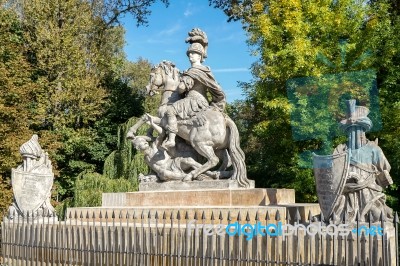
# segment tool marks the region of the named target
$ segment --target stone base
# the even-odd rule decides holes
[[[202,190],[161,191],[132,192],[124,193],[103,193],[102,198],[102,207],[113,207],[115,206],[122,207],[155,206],[260,206],[286,204],[295,204],[295,191],[292,189],[274,189],[254,188],[252,189],[224,189]]]
[[[184,206],[180,207],[170,206],[147,206],[125,207],[90,207],[68,208],[66,216],[71,224],[76,220],[90,222],[98,222],[102,221],[123,223],[136,221],[138,223],[142,221],[146,224],[155,222],[156,212],[158,216],[159,222],[164,221],[169,224],[172,218],[177,221],[179,213],[182,224],[189,220],[196,219],[200,222],[207,224],[216,223],[228,224],[233,223],[239,220],[243,223],[249,223],[253,224],[260,220],[263,223],[269,222],[272,223],[278,223],[277,219],[284,224],[288,222],[292,224],[296,222],[294,214],[298,209],[300,216],[300,221],[308,220],[309,210],[312,216],[320,215],[319,204],[290,204],[288,205],[252,206]],[[287,220],[287,213],[291,213],[291,220]],[[268,212],[268,221],[265,220]],[[278,212],[280,217],[276,217]],[[255,219],[258,214],[258,220]]]
[[[139,184],[139,192],[146,191],[163,191],[174,190],[172,191],[181,190],[198,190],[221,189],[237,189],[241,188],[236,180],[209,180],[199,181],[196,180],[192,181],[184,182],[180,181],[158,182],[143,182]],[[250,188],[255,188],[255,184],[254,180],[250,180]]]

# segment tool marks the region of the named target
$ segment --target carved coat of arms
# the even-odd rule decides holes
[[[314,169],[314,175],[316,179],[316,187],[319,198],[319,202],[321,210],[326,220],[328,220],[332,213],[343,191],[344,186],[348,172],[350,163],[348,151],[343,153],[331,155],[323,156],[313,155]]]
[[[53,216],[55,212],[54,208],[50,204],[51,191],[53,183],[54,175],[52,171],[52,166],[47,153],[43,151],[38,141],[38,135],[33,135],[31,139],[20,147],[20,152],[23,158],[23,163],[15,169],[12,169],[12,185],[14,196],[14,202],[10,209],[10,213],[9,218],[13,219],[15,214],[25,217],[26,215],[35,216]]]

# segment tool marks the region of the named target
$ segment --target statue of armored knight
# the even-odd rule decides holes
[[[164,61],[154,67],[150,75],[150,82],[146,87],[149,96],[160,91],[162,95],[157,117],[146,113],[137,124],[131,127],[127,135],[137,149],[145,153],[146,161],[152,171],[149,175],[141,177],[142,181],[156,181],[160,182],[176,180],[187,181],[208,179],[228,179],[237,180],[239,187],[251,187],[250,183],[247,177],[244,154],[240,147],[238,130],[234,122],[224,112],[226,98],[224,93],[212,74],[210,68],[202,64],[207,57],[208,39],[206,34],[201,30],[197,28],[189,32],[186,42],[190,44],[186,53],[191,64],[190,68],[182,73],[178,70],[172,62]],[[152,129],[146,136],[136,136],[137,129],[145,123],[151,125]],[[153,136],[153,131],[157,132],[157,136]]]
[[[14,201],[9,210],[9,219],[14,219],[16,215],[25,218],[28,216],[32,218],[45,217],[51,217],[56,216],[55,211],[50,202],[51,195],[51,191],[53,183],[54,175],[52,171],[52,165],[47,153],[43,151],[38,141],[38,135],[33,135],[31,139],[25,143],[20,148],[20,152],[24,162],[15,169],[12,169],[12,185],[14,196]]]
[[[368,108],[361,106],[357,106],[355,100],[347,101],[348,108],[347,117],[340,122],[340,128],[346,132],[348,139],[347,144],[341,144],[337,146],[332,156],[318,156],[314,154],[314,173],[316,180],[317,191],[321,210],[327,221],[333,217],[336,222],[344,219],[348,222],[355,222],[358,215],[360,222],[368,221],[371,216],[371,222],[377,222],[382,215],[386,218],[392,218],[392,211],[385,203],[386,199],[382,189],[394,183],[389,173],[390,169],[390,165],[378,144],[378,140],[372,141],[367,139],[365,133],[369,131],[372,127],[372,122],[367,116],[369,112]]]

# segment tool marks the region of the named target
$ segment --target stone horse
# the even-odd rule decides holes
[[[247,177],[244,152],[240,149],[239,134],[237,128],[233,120],[216,108],[210,106],[208,109],[198,112],[196,116],[188,120],[178,120],[178,131],[177,135],[188,142],[200,155],[206,158],[206,162],[200,167],[192,171],[189,175],[193,179],[218,165],[220,159],[216,154],[223,152],[227,150],[229,154],[233,170],[230,179],[237,180],[240,187],[249,187],[250,183]],[[152,117],[154,122],[164,128],[167,126],[167,119],[165,115],[167,105],[182,98],[177,89],[180,81],[180,73],[173,63],[167,61],[163,61],[151,70],[150,81],[146,87],[148,95],[154,95],[156,91],[162,93],[160,106],[158,110],[158,117]],[[149,120],[149,115],[146,114],[128,131],[127,138],[133,138],[138,128]]]

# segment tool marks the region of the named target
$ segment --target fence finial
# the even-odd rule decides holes
[[[336,219],[336,214],[333,212],[331,216],[330,222],[333,223],[335,223]]]
[[[386,216],[383,211],[381,211],[380,218],[381,224],[383,225],[384,224],[386,220]]]
[[[372,213],[370,210],[368,213],[368,222],[370,225],[373,221]]]
[[[240,211],[238,212],[237,221],[241,221],[241,212]]]
[[[275,219],[276,221],[280,221],[281,219],[280,213],[279,210],[277,210],[275,215]]]
[[[290,211],[287,209],[286,214],[286,220],[289,224],[291,220],[291,218]]]
[[[340,219],[342,223],[346,223],[345,220],[346,215],[344,214],[347,212],[342,212],[340,216]]]
[[[312,221],[313,216],[312,215],[311,210],[309,210],[308,216],[308,220],[310,224]]]
[[[296,213],[294,218],[296,223],[299,223],[301,219],[301,215],[300,214],[298,206],[296,209]]]
[[[265,218],[266,221],[270,220],[270,218],[269,211],[267,210]]]

